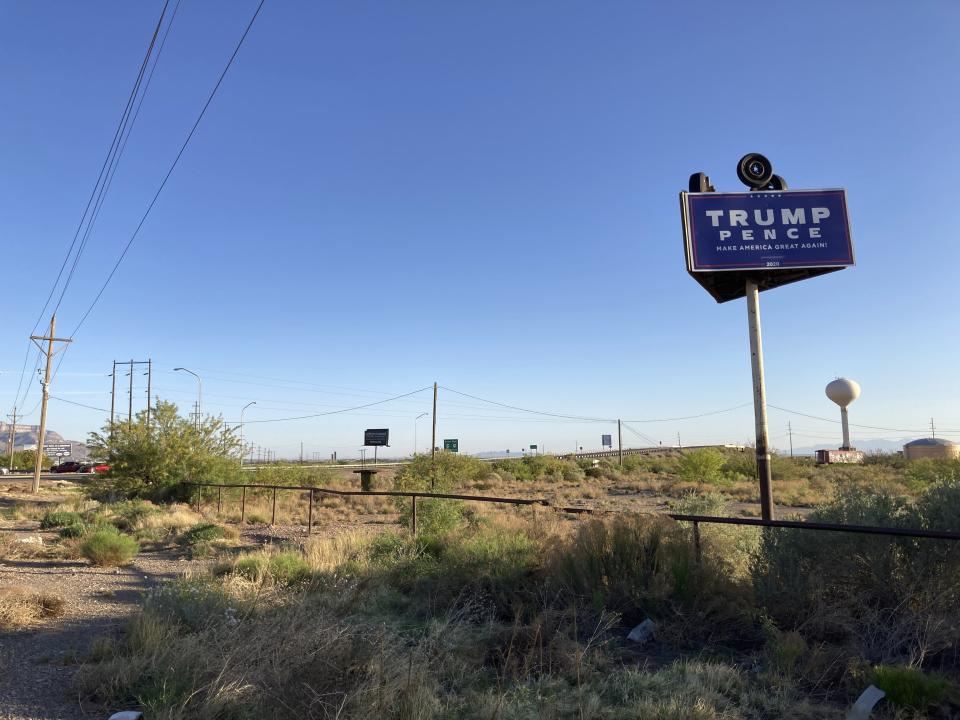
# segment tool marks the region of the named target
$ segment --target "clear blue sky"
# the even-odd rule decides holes
[[[195,395],[195,379],[171,369],[183,365],[203,376],[205,410],[234,421],[249,400],[248,421],[322,412],[378,400],[433,384],[527,408],[574,415],[637,420],[691,415],[748,404],[752,398],[744,301],[718,305],[685,273],[677,196],[691,172],[705,170],[720,189],[741,190],[733,169],[743,152],[763,151],[793,188],[846,187],[859,266],[762,295],[768,398],[772,404],[819,416],[839,416],[822,389],[837,374],[859,379],[864,393],[851,410],[852,422],[922,432],[931,419],[960,438],[957,317],[960,226],[957,213],[960,7],[955,3],[672,3],[514,2],[324,3],[267,1],[231,71],[117,275],[77,336],[53,384],[53,396],[107,409],[112,359],[155,359],[155,392],[188,408]],[[5,281],[0,406],[11,411],[31,330],[72,239],[159,13],[161,2],[39,3],[0,3],[0,216]],[[183,0],[112,187],[58,315],[58,335],[71,333],[129,238],[257,4]],[[459,438],[463,452],[544,444],[549,451],[595,446],[613,426],[526,415],[441,391],[438,436]],[[324,419],[248,425],[248,438],[279,453],[357,453],[363,427],[390,426],[395,453],[412,449],[415,415],[431,409],[429,391],[412,398]],[[630,425],[663,443],[744,442],[753,436],[750,405],[701,419]],[[798,445],[840,441],[835,425],[770,409],[771,434],[782,448],[789,419]],[[52,400],[49,426],[78,440],[105,421],[104,413]],[[854,430],[854,438],[911,436],[909,432]],[[40,397],[35,381],[19,403],[30,411]],[[428,449],[429,418],[418,421],[420,450]],[[137,404],[143,405],[144,378],[136,376]],[[626,431],[629,444],[647,443]]]

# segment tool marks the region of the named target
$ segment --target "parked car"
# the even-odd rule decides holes
[[[94,465],[88,463],[86,464],[82,464],[80,468],[76,472],[84,474],[89,474],[94,472]]]
[[[110,466],[104,463],[100,463],[93,466],[93,473],[105,473],[110,470]]]
[[[52,466],[50,470],[51,473],[74,473],[79,472],[82,465],[79,461],[67,461],[56,465]]]
[[[6,467],[0,467],[0,475],[6,475],[10,473],[10,469]]]

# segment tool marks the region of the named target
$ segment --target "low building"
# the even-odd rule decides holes
[[[930,459],[955,459],[960,458],[960,446],[953,442],[942,438],[922,438],[910,442],[904,445],[904,455],[907,460]]]

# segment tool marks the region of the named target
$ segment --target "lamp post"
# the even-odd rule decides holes
[[[426,412],[423,412],[417,416],[414,420],[414,436],[415,434],[414,443],[414,457],[417,453],[417,421],[421,418],[430,414]]]
[[[202,410],[202,381],[199,375],[189,369],[181,367],[176,367],[173,371],[183,371],[192,375],[197,379],[198,385],[197,415],[196,420],[196,425],[199,430],[201,424]]]
[[[241,411],[240,418],[240,450],[239,464],[242,469],[245,452],[245,448],[243,438],[243,416],[246,409],[256,403],[256,401],[252,401],[244,406]]]

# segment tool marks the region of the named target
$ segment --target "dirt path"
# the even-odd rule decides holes
[[[152,586],[179,575],[188,564],[168,551],[141,554],[131,565],[118,569],[93,567],[84,561],[38,559],[5,559],[0,562],[0,587],[22,587],[61,596],[65,602],[63,615],[33,628],[0,633],[0,720],[75,720],[104,717],[103,712],[95,708],[83,708],[75,695],[71,696],[72,678],[78,667],[77,661],[86,654],[94,638],[116,632],[139,606],[142,592]]]

